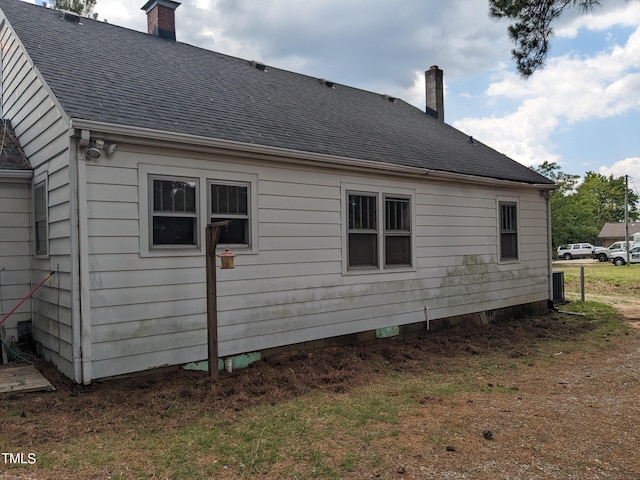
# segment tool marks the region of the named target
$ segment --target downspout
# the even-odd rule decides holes
[[[84,149],[79,149],[78,162],[78,173],[77,177],[78,187],[78,220],[79,254],[80,309],[81,333],[82,363],[82,380],[84,385],[89,385],[92,380],[92,352],[91,329],[90,306],[90,293],[88,239],[87,189],[86,160]]]
[[[70,211],[69,221],[70,223],[70,241],[71,251],[70,272],[71,284],[70,288],[71,300],[72,353],[73,359],[74,381],[80,385],[82,382],[82,373],[81,366],[82,358],[81,335],[80,290],[79,283],[80,271],[79,264],[80,260],[78,236],[78,191],[77,168],[78,158],[81,152],[81,147],[74,137],[70,137],[70,143],[69,165]]]
[[[553,300],[553,278],[552,253],[553,249],[552,238],[551,206],[550,204],[551,198],[554,192],[553,190],[543,190],[545,193],[544,197],[546,202],[547,218],[547,254],[549,255],[548,264],[548,283],[549,299]]]
[[[88,227],[85,148],[88,143],[90,132],[83,130],[76,146],[76,162],[71,162],[75,168],[74,174],[75,180],[73,185],[75,190],[72,196],[76,203],[73,210],[76,215],[76,222],[72,230],[76,237],[74,254],[77,264],[72,282],[73,290],[76,296],[75,304],[77,315],[74,315],[74,340],[78,340],[78,354],[76,358],[74,351],[75,369],[80,372],[76,377],[78,382],[88,386],[92,380],[92,353],[90,309],[89,257],[88,252]]]

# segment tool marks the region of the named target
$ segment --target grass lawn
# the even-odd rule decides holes
[[[609,262],[598,262],[583,264],[565,262],[561,264],[554,264],[554,271],[564,271],[565,293],[569,300],[579,300],[581,296],[581,278],[584,274],[584,288],[585,300],[592,300],[612,304],[631,301],[635,299],[640,300],[640,265],[615,266]]]
[[[372,345],[282,354],[231,374],[224,373],[219,384],[212,384],[203,372],[170,372],[98,383],[83,389],[53,377],[57,392],[7,395],[0,398],[0,444],[3,452],[36,454],[35,465],[0,465],[0,479],[254,479],[573,478],[640,478],[640,462],[636,449],[640,442],[640,359],[638,353],[638,335],[608,303],[621,304],[639,292],[640,266],[616,267],[606,263],[585,267],[586,302],[574,302],[562,307],[573,314],[552,313],[543,317],[429,334],[420,339],[404,340],[392,339]],[[580,266],[562,265],[567,298],[579,298]],[[590,301],[605,296],[610,302]]]

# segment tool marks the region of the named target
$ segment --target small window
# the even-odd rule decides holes
[[[230,222],[229,226],[221,229],[220,232],[219,244],[250,246],[249,190],[248,184],[242,184],[215,182],[209,182],[210,210],[210,222],[215,222],[229,220]]]
[[[518,260],[518,233],[517,210],[517,204],[513,203],[499,202],[500,220],[500,260]]]
[[[378,239],[377,216],[377,195],[348,194],[348,267],[376,267],[379,265],[378,260]]]
[[[185,247],[198,245],[198,210],[197,206],[198,190],[198,183],[196,179],[160,177],[151,177],[151,187],[152,203],[151,214],[152,218],[151,227],[151,247]]]
[[[410,202],[409,198],[385,197],[385,266],[411,266],[411,225]]]
[[[41,182],[34,186],[34,235],[35,251],[36,255],[48,255],[48,234],[47,211],[47,193],[46,182]]]

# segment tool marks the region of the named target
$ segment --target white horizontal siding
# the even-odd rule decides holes
[[[548,298],[546,207],[536,192],[510,191],[436,183],[418,183],[352,174],[342,175],[317,169],[294,168],[204,156],[173,158],[162,152],[149,153],[120,144],[119,154],[108,161],[102,159],[87,165],[90,291],[94,378],[206,358],[205,258],[202,252],[140,254],[140,230],[149,227],[138,222],[138,211],[147,207],[147,199],[139,197],[137,163],[183,167],[179,174],[200,179],[201,199],[206,197],[206,178],[219,178],[221,172],[257,175],[257,194],[258,252],[237,252],[235,270],[217,270],[220,355],[226,355],[424,320],[424,307],[429,306],[431,319],[484,311]],[[415,191],[416,270],[343,275],[343,185],[373,185],[372,190],[396,189]],[[497,197],[507,195],[519,199],[521,262],[501,265],[497,260]],[[201,206],[200,229],[206,224],[206,204]]]
[[[66,374],[72,374],[70,284],[58,278],[71,273],[70,218],[69,160],[70,154],[69,121],[31,63],[29,58],[22,49],[9,24],[5,21],[0,32],[2,44],[2,109],[4,118],[9,119],[34,170],[34,178],[39,182],[42,178],[47,180],[49,250],[48,255],[35,257],[32,261],[30,285],[38,283],[50,272],[59,270],[60,274],[53,277],[25,305],[32,305],[31,315],[36,340],[42,345],[45,356],[53,361]],[[7,219],[11,224],[30,224],[30,210],[24,212]],[[0,214],[0,225],[4,222]]]
[[[26,183],[15,183],[5,182],[0,178],[0,318],[12,310],[29,291],[31,287],[30,264],[30,222],[29,218],[30,204],[30,185]],[[8,336],[17,337],[17,322],[31,319],[30,308],[30,302],[25,302],[4,324]]]

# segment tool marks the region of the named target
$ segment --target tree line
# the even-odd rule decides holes
[[[564,173],[556,163],[546,162],[532,169],[557,183],[558,188],[550,199],[553,249],[562,244],[584,242],[598,244],[598,235],[605,223],[623,222],[625,218],[625,192],[626,186],[624,177],[605,176],[591,171],[587,172],[582,183],[579,176]],[[629,188],[626,195],[629,210],[628,219],[632,221],[640,218],[638,207],[639,196]]]

